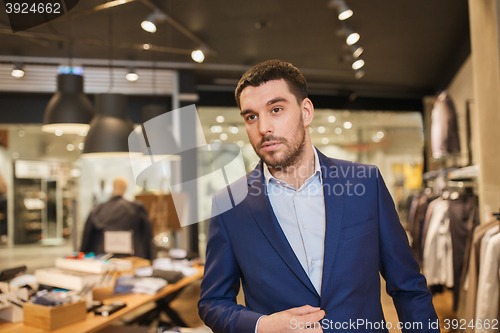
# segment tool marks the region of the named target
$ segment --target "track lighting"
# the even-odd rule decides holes
[[[359,58],[362,53],[364,52],[364,49],[360,46],[351,45],[351,50],[353,58],[355,59]]]
[[[360,35],[351,29],[344,25],[341,30],[338,31],[337,34],[346,38],[346,44],[350,46],[353,45],[359,41],[360,37]]]
[[[199,50],[196,50],[191,53],[191,55],[192,59],[196,62],[201,63],[204,61],[205,57],[203,51]]]
[[[130,82],[134,82],[138,80],[139,78],[138,74],[136,73],[134,68],[130,67],[132,68],[129,68],[129,72],[126,75],[126,79]]]
[[[141,23],[141,27],[146,31],[151,33],[155,33],[157,29],[156,25],[166,20],[167,16],[159,10],[155,9],[153,13],[152,13]]]
[[[346,39],[346,44],[348,45],[352,45],[356,43],[360,38],[360,35],[358,33],[352,32],[350,33],[349,33]]]
[[[361,79],[365,74],[366,73],[362,70],[358,70],[354,73],[356,74],[354,75],[356,79]]]
[[[22,78],[25,74],[24,70],[22,68],[22,64],[20,63],[16,63],[15,62],[14,67],[11,73],[12,76],[18,78]]]
[[[348,7],[344,0],[331,0],[329,4],[330,9],[331,8],[336,8],[338,12],[338,19],[342,21],[347,19],[351,17],[353,15],[353,11]]]
[[[352,68],[355,70],[357,70],[363,67],[365,63],[364,60],[360,59],[359,59],[355,61],[354,61],[352,65]]]

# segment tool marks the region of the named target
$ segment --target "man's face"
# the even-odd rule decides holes
[[[257,87],[249,86],[243,89],[240,98],[241,113],[244,119],[249,140],[258,156],[268,165],[275,168],[280,167],[284,168],[294,165],[301,159],[305,143],[306,129],[312,119],[312,113],[308,106],[312,109],[312,105],[307,97],[300,105],[290,90],[285,80],[281,79],[266,82]]]

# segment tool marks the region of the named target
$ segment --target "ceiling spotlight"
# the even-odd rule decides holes
[[[331,8],[336,8],[338,12],[338,19],[342,21],[347,19],[351,17],[353,15],[353,11],[347,6],[344,0],[331,0],[329,4],[330,9]]]
[[[365,64],[364,60],[360,59],[357,60],[352,64],[352,68],[355,70],[357,70],[363,67]]]
[[[336,135],[337,134],[341,134],[342,133],[342,129],[339,127],[338,126],[335,130]]]
[[[321,139],[323,140],[321,141],[323,145],[327,145],[329,143],[329,139],[325,137]]]
[[[338,36],[346,38],[346,44],[350,46],[351,45],[355,44],[360,39],[360,35],[349,28],[345,25],[343,25],[341,29],[337,31],[337,34]]]
[[[347,36],[346,41],[347,45],[352,45],[359,41],[360,37],[360,35],[358,33],[352,32]]]
[[[227,140],[228,136],[226,133],[222,133],[221,135],[220,133],[220,139],[223,141]]]
[[[144,43],[146,44],[143,44],[143,49],[145,50],[149,50],[151,47],[152,46],[148,43]]]
[[[353,58],[355,59],[359,58],[359,56],[363,53],[364,49],[360,46],[358,46],[352,45],[351,48]]]
[[[204,61],[205,57],[205,56],[202,50],[199,49],[197,50],[192,51],[191,56],[194,61],[198,63],[202,63]]]
[[[156,25],[166,20],[167,16],[159,10],[155,9],[153,13],[152,13],[141,23],[141,27],[146,31],[151,33],[155,33],[157,29]]]
[[[12,76],[18,78],[22,78],[25,74],[24,70],[22,68],[22,64],[20,63],[16,63],[15,62],[14,67],[11,73]]]
[[[352,123],[350,122],[344,122],[343,126],[345,129],[349,129],[352,128]]]
[[[357,70],[354,76],[355,76],[356,79],[361,79],[365,74],[366,73],[362,70]]]
[[[317,130],[319,134],[325,133],[326,129],[324,126],[319,126]]]
[[[219,123],[223,123],[225,119],[222,115],[220,115],[216,117],[216,121]]]
[[[239,132],[239,128],[235,126],[231,126],[229,129],[229,131],[233,134],[237,134]]]
[[[378,131],[380,132],[377,132],[376,136],[378,137],[376,138],[382,139],[385,135],[383,131]]]
[[[334,123],[336,121],[336,117],[332,115],[328,117],[328,122],[330,123]]]
[[[132,68],[129,68],[129,72],[126,74],[126,78],[129,82],[133,82],[137,81],[139,77],[137,73],[136,73],[134,68],[130,67]]]

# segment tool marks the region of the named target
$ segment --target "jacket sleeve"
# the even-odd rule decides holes
[[[236,297],[240,288],[240,272],[238,264],[233,254],[230,242],[216,203],[214,198],[212,205],[212,217],[210,221],[204,276],[201,286],[201,296],[198,305],[199,313],[202,320],[216,333],[254,333],[257,321],[262,315],[252,311],[245,307],[236,303]]]
[[[438,318],[432,303],[432,295],[428,289],[425,278],[421,273],[408,242],[407,236],[400,222],[391,196],[378,169],[377,171],[379,234],[380,270],[381,274],[386,281],[386,291],[393,299],[400,322],[405,323],[411,328],[402,328],[402,333],[419,332],[440,332],[439,325],[435,328]]]

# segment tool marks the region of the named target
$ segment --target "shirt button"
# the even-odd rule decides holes
[[[306,228],[309,226],[305,225],[303,227],[304,229],[308,229]]]
[[[280,181],[276,181],[277,184],[280,184]]]
[[[299,195],[299,192],[297,190],[296,195]]]
[[[313,265],[315,264],[315,260],[313,259],[311,262],[312,266]]]

